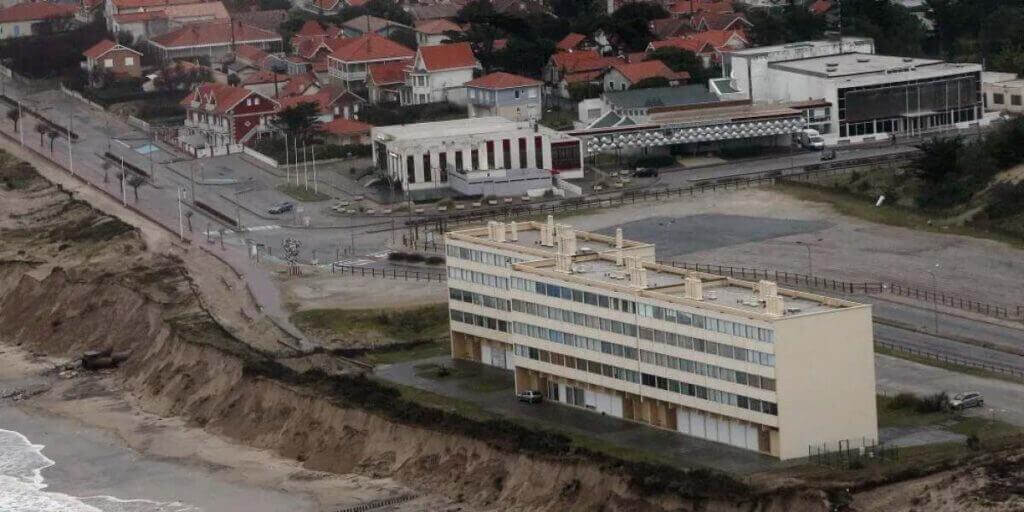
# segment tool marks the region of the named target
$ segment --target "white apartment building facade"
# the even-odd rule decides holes
[[[614,237],[576,231],[568,226],[555,226],[549,217],[548,223],[491,223],[486,227],[452,232],[445,234],[453,358],[472,360],[514,371],[517,391],[539,389],[549,401],[583,408],[786,459],[807,456],[809,446],[834,446],[843,441],[857,445],[877,439],[871,306],[776,287],[771,281],[753,283],[656,264],[653,245],[622,239],[620,229]]]

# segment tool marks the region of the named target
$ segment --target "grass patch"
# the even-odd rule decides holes
[[[439,304],[412,309],[398,310],[362,310],[314,309],[297,312],[291,316],[292,323],[305,332],[317,334],[323,337],[347,339],[374,333],[393,341],[434,340],[445,336],[449,330],[447,304]]]
[[[386,385],[397,388],[402,398],[421,405],[454,413],[464,417],[482,421],[497,419],[501,416],[491,412],[474,403],[457,399],[412,387],[387,381]]]
[[[360,357],[361,360],[373,365],[392,364],[401,362],[418,360],[441,356],[450,354],[450,345],[443,343],[431,342],[417,345],[413,347],[397,347],[393,350],[380,350],[367,353]]]
[[[509,390],[511,394],[514,384],[509,378],[490,372],[485,372],[479,368],[466,365],[440,365],[433,363],[428,363],[415,366],[416,376],[436,380],[451,380],[458,381],[458,385],[464,389],[476,392],[487,393],[505,390]]]
[[[325,201],[331,199],[329,195],[322,193],[314,192],[314,190],[305,188],[299,185],[282,184],[275,188],[285,194],[298,201],[305,202],[316,202]]]
[[[876,402],[879,427],[916,427],[940,425],[956,420],[959,416],[954,412],[949,410],[931,411],[920,412],[913,404],[905,404],[901,403],[900,397],[907,394],[902,394],[895,397],[880,396],[876,397]]]
[[[1024,384],[1024,378],[1017,377],[1007,374],[954,363],[946,362],[935,359],[913,354],[876,345],[875,348],[875,353],[885,355],[902,359],[925,365],[944,369],[978,377],[1000,380],[1018,384]]]
[[[792,182],[777,185],[777,190],[798,199],[815,202],[827,203],[833,206],[839,213],[872,222],[917,230],[995,240],[1006,243],[1018,248],[1024,248],[1024,239],[1012,237],[1004,234],[982,230],[974,227],[939,223],[943,219],[927,216],[922,212],[906,207],[886,205],[875,207],[873,200],[846,192],[828,189],[817,185]]]

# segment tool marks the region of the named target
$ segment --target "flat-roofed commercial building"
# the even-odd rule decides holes
[[[515,371],[516,390],[538,389],[550,400],[788,459],[806,456],[809,447],[859,445],[877,440],[871,306],[797,291],[778,289],[773,281],[749,282],[657,264],[654,245],[622,239],[620,230],[612,237],[555,225],[549,222],[489,223],[487,227],[450,232],[445,235],[450,301],[452,355]]]
[[[981,64],[951,63],[939,60],[874,54],[873,42],[866,38],[844,38],[836,41],[815,41],[731,51],[724,56],[723,74],[730,82],[730,89],[743,93],[754,102],[815,103],[813,112],[820,112],[828,117],[814,125],[828,141],[848,143],[884,139],[893,133],[914,135],[952,128],[963,128],[984,123],[981,84]]]
[[[374,127],[371,132],[375,165],[402,186],[402,190],[418,197],[442,196],[449,189],[465,195],[484,195],[513,196],[553,188],[553,174],[567,179],[583,177],[583,153],[579,139],[532,122],[515,122],[502,117],[492,116],[445,121]]]

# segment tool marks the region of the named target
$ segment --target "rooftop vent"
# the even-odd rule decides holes
[[[839,63],[837,62],[826,62],[826,66],[831,67],[835,67],[839,65]]]
[[[714,301],[718,299],[717,294],[715,291],[709,291],[705,293],[705,298],[710,301]]]
[[[906,62],[908,63],[913,61],[913,58],[909,57],[905,57],[901,60],[904,62]]]
[[[859,63],[866,63],[870,62],[870,59],[868,58],[858,58],[857,61]]]
[[[799,307],[786,307],[786,312],[790,314],[800,313],[803,310]]]

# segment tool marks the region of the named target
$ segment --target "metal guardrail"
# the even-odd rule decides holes
[[[345,508],[339,509],[335,512],[365,512],[379,508],[399,504],[410,501],[418,497],[414,495],[404,495],[391,498],[387,498]]]
[[[367,277],[387,279],[402,279],[408,281],[420,281],[441,283],[446,282],[447,277],[445,273],[441,272],[420,271],[416,270],[380,269],[380,268],[354,266],[331,263],[331,272],[336,273],[356,275]]]
[[[994,365],[977,360],[962,357],[944,352],[925,350],[898,344],[892,340],[875,336],[875,344],[884,348],[934,360],[940,362],[956,365],[969,367],[1007,375],[1017,378],[1024,378],[1024,370],[998,365]]]
[[[803,274],[733,266],[705,264],[670,260],[661,263],[692,270],[750,280],[768,279],[783,284],[818,290],[828,290],[846,293],[879,294],[891,294],[993,317],[1011,320],[1024,320],[1024,305],[1000,305],[937,290],[921,288],[894,282],[850,282]]]

